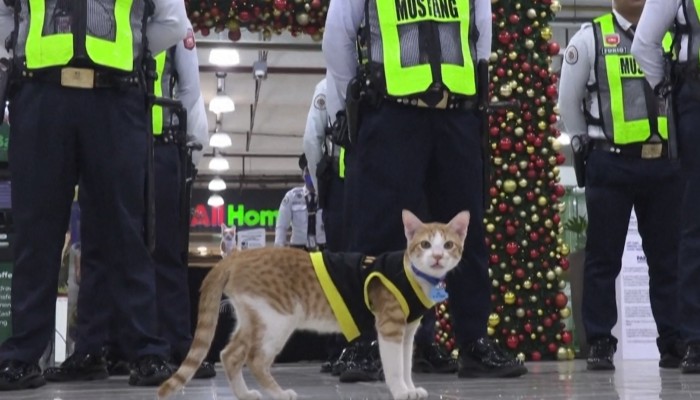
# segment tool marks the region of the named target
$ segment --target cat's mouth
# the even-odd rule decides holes
[[[437,262],[429,267],[432,269],[438,270],[443,268],[445,267],[438,262]]]

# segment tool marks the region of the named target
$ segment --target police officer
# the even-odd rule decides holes
[[[153,10],[143,2],[128,1],[117,7],[92,7],[93,2],[46,2],[42,0],[5,0],[0,6],[1,43],[7,36],[7,27],[14,27],[11,43],[14,70],[10,112],[12,122],[9,154],[13,184],[12,203],[15,231],[12,301],[13,334],[0,347],[0,390],[35,388],[45,383],[37,363],[53,335],[60,252],[67,226],[75,184],[80,184],[81,230],[83,256],[82,283],[90,282],[101,295],[88,298],[82,293],[78,297],[79,326],[107,329],[110,316],[102,310],[115,307],[127,341],[133,344],[127,357],[134,362],[129,381],[133,385],[158,385],[172,373],[164,360],[168,355],[168,344],[158,337],[154,271],[144,239],[145,185],[148,129],[142,67],[146,47],[156,55],[185,37],[187,17],[182,2],[174,0],[152,0]],[[74,362],[86,364],[100,364],[102,342],[99,335],[78,328]]]
[[[631,50],[651,87],[659,94],[663,94],[668,87],[668,77],[664,72],[661,43],[666,32],[674,28],[674,43],[678,43],[677,51],[679,63],[673,74],[677,80],[671,96],[676,105],[675,112],[679,153],[685,187],[680,208],[681,218],[681,233],[678,260],[678,291],[680,295],[680,332],[688,347],[679,367],[683,373],[700,373],[700,292],[697,288],[700,281],[700,202],[700,139],[697,131],[700,124],[700,67],[698,59],[700,52],[700,34],[699,5],[697,1],[677,0],[647,0]],[[678,25],[674,26],[674,19]],[[664,205],[669,208],[674,206]]]
[[[275,246],[288,246],[310,250],[317,250],[325,246],[326,240],[323,221],[323,212],[318,207],[318,200],[306,159],[303,154],[298,161],[305,182],[304,186],[296,187],[286,193],[280,205],[275,232]],[[291,236],[287,243],[287,232],[291,224],[292,231]],[[313,229],[307,229],[310,225]]]
[[[634,207],[649,269],[650,301],[658,332],[657,346],[661,355],[659,366],[663,368],[676,368],[680,360],[678,311],[676,306],[677,260],[680,198],[682,194],[682,182],[678,165],[667,157],[668,128],[666,116],[660,112],[657,100],[629,51],[634,37],[634,27],[641,15],[645,1],[633,0],[614,0],[612,13],[607,13],[584,25],[573,37],[565,53],[561,76],[559,103],[561,118],[569,134],[588,136],[590,149],[585,166],[585,191],[588,219],[582,310],[582,315],[586,338],[590,345],[587,363],[588,370],[612,370],[617,341],[611,332],[617,320],[615,281],[621,270],[621,263],[631,212]]]
[[[203,144],[208,136],[208,131],[205,108],[199,85],[199,69],[193,30],[189,27],[186,37],[175,46],[155,56],[157,77],[155,84],[155,96],[174,97],[181,101],[187,112],[186,138],[179,137],[176,117],[169,109],[158,106],[152,108],[152,127],[154,135],[155,208],[156,234],[155,250],[152,255],[156,274],[156,293],[159,333],[168,343],[171,351],[169,360],[178,366],[185,357],[191,344],[189,291],[186,259],[187,251],[183,236],[183,230],[189,232],[189,220],[183,217],[181,205],[185,168],[181,161],[181,153],[189,142]],[[110,334],[106,365],[99,369],[102,373],[99,377],[106,377],[105,366],[111,376],[129,373],[122,361],[124,349],[133,344],[118,342],[122,336],[120,324],[113,324]],[[97,366],[75,363],[70,360],[58,368],[50,368],[43,373],[48,381],[64,381],[94,379]],[[215,376],[215,371],[211,363],[205,362],[194,377],[200,378]],[[81,290],[86,298],[101,296],[94,291],[95,285],[84,284]],[[201,158],[201,150],[193,153],[193,162],[197,163]],[[100,332],[97,327],[88,330],[106,337],[107,331]]]
[[[360,93],[364,93],[360,107],[359,129],[353,145],[346,153],[346,209],[351,208],[345,219],[353,221],[348,250],[372,254],[404,249],[406,245],[400,217],[402,209],[412,210],[420,219],[447,222],[461,210],[470,210],[472,217],[463,263],[446,280],[460,356],[459,377],[486,377],[519,376],[527,372],[522,362],[506,354],[486,337],[487,320],[490,310],[487,253],[484,243],[482,183],[483,159],[480,142],[480,119],[476,109],[476,60],[489,58],[491,39],[491,8],[489,0],[475,0],[459,2],[437,2],[429,9],[419,7],[417,12],[403,1],[351,0],[331,3],[327,17],[323,46],[329,74],[338,88],[335,93],[328,92],[328,106],[331,117],[345,107],[346,89],[360,67]],[[358,39],[360,48],[359,61],[355,50]],[[364,20],[364,28],[356,35]]]

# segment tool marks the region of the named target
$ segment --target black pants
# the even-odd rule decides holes
[[[346,219],[349,232],[349,250],[372,254],[405,249],[406,243],[401,216],[402,209],[408,209],[424,221],[449,222],[459,211],[468,210],[472,213],[462,261],[448,276],[446,280],[457,343],[462,346],[485,335],[490,306],[490,291],[483,223],[482,154],[479,131],[480,121],[475,112],[451,110],[435,110],[406,107],[385,102],[379,109],[364,107],[357,143],[346,155]],[[426,324],[425,329],[434,328]]]
[[[668,345],[672,346],[679,336],[679,325],[677,279],[680,212],[680,203],[683,187],[679,164],[665,158],[648,160],[625,157],[601,151],[593,151],[588,158],[586,169],[586,198],[588,221],[582,309],[582,315],[588,343],[599,338],[612,337],[611,331],[617,320],[615,281],[621,270],[621,263],[631,213],[633,206],[637,217],[638,229],[649,269],[650,302],[659,335],[658,343],[660,351],[665,351]]]
[[[677,101],[678,117],[678,132],[682,169],[685,181],[685,189],[682,200],[681,213],[681,234],[679,256],[679,270],[678,274],[680,299],[681,331],[682,337],[691,343],[700,343],[700,281],[700,146],[700,99],[697,94],[700,89],[700,82],[692,81],[682,85]]]
[[[129,357],[153,354],[165,356],[168,345],[157,337],[157,320],[155,296],[155,273],[144,242],[144,192],[147,129],[144,94],[137,88],[124,91],[67,89],[51,84],[23,83],[11,100],[10,116],[12,123],[9,153],[12,178],[12,203],[16,233],[14,247],[15,262],[12,283],[12,336],[0,346],[0,360],[13,359],[36,363],[54,334],[56,294],[60,258],[76,183],[80,185],[81,229],[82,247],[81,288],[92,288],[79,294],[76,353],[100,352],[110,318],[117,318],[132,346]],[[117,308],[116,316],[108,315],[103,310]]]

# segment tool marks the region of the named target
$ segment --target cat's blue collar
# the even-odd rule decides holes
[[[433,286],[437,286],[444,280],[444,276],[439,278],[429,275],[421,271],[411,263],[411,268],[414,273],[420,278],[426,281],[432,285]]]

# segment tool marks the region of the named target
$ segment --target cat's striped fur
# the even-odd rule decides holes
[[[323,332],[340,332],[335,316],[316,276],[308,253],[298,249],[282,248],[264,248],[237,252],[218,263],[207,276],[202,284],[197,328],[189,354],[175,374],[159,388],[158,395],[162,399],[181,389],[192,377],[208,353],[215,331],[221,294],[225,293],[231,299],[239,321],[229,343],[221,353],[221,360],[234,393],[240,400],[261,399],[261,393],[248,389],[242,375],[242,367],[246,363],[263,389],[275,399],[297,399],[295,391],[282,389],[270,374],[270,366],[294,330],[301,329]],[[379,338],[379,344],[386,382],[394,399],[412,399],[427,398],[427,391],[414,386],[411,375],[413,337],[420,321],[408,323],[397,299],[375,278],[368,289]],[[403,219],[408,245],[404,258],[426,274],[440,278],[457,265],[461,257],[469,220],[469,212],[462,212],[447,224],[424,224],[410,212],[404,210]],[[427,295],[432,287],[427,281],[418,279],[423,290]]]

